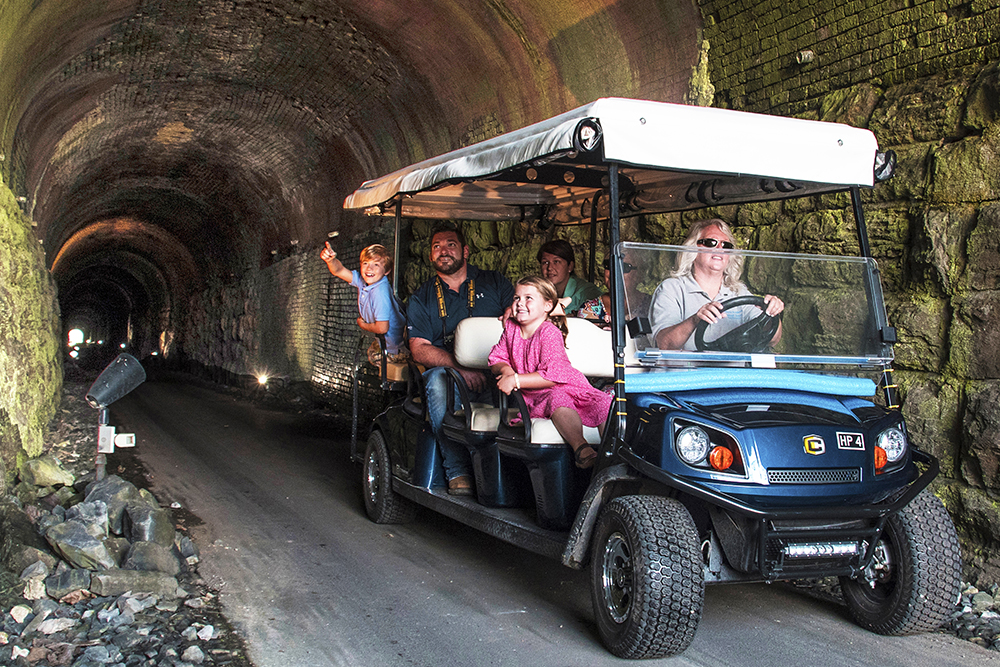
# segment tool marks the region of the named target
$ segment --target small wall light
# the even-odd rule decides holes
[[[802,65],[808,64],[814,62],[815,58],[815,53],[811,50],[801,50],[796,55],[796,60],[797,64]]]

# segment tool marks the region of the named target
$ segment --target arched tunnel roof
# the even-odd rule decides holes
[[[339,209],[345,197],[364,180],[421,159],[526,125],[609,94],[681,102],[698,56],[700,17],[695,2],[648,0],[479,0],[315,0],[11,0],[0,9],[0,99],[6,103],[0,128],[0,172],[33,221],[63,295],[63,315],[73,303],[92,304],[87,292],[117,285],[130,303],[161,311],[210,280],[229,280],[270,261],[271,249],[299,241],[318,244],[332,228],[353,234],[372,222]]]

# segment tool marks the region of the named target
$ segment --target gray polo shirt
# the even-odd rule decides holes
[[[705,304],[713,301],[692,276],[665,279],[653,293],[650,309],[650,322],[653,333],[653,341],[661,330],[679,323],[692,316]],[[719,323],[711,326],[706,335],[706,339],[714,340],[748,320],[759,315],[761,310],[753,306],[744,306],[726,311],[725,316]],[[752,294],[741,282],[735,290],[722,286],[714,301],[723,302],[731,298]],[[683,345],[683,350],[696,350],[693,333]]]

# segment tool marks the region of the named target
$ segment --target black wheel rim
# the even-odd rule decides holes
[[[630,546],[626,538],[619,532],[615,532],[607,538],[602,556],[602,588],[606,611],[609,617],[620,624],[627,620],[634,598],[634,565]]]
[[[864,575],[859,580],[860,589],[864,592],[865,597],[873,601],[882,601],[888,598],[895,588],[895,564],[891,545],[883,538],[876,546],[871,564],[864,571]]]
[[[365,477],[367,497],[370,506],[374,507],[377,503],[379,492],[381,467],[377,451],[373,448],[369,453],[366,463],[365,470]]]

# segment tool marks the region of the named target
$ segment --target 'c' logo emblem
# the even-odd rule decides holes
[[[811,455],[820,455],[825,453],[825,443],[822,437],[815,435],[804,436],[804,452]]]

